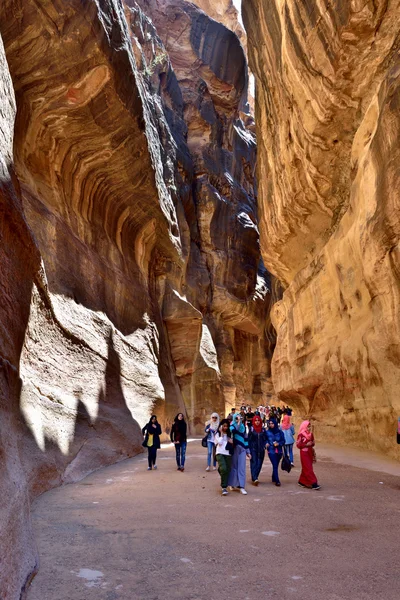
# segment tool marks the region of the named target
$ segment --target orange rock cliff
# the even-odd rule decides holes
[[[233,1],[135,0],[3,0],[0,7],[0,386],[1,402],[0,435],[2,507],[0,513],[0,599],[22,599],[39,565],[28,512],[32,499],[50,487],[78,480],[93,470],[141,452],[141,428],[155,412],[167,434],[176,412],[185,412],[192,434],[200,434],[212,409],[224,413],[234,406],[282,401],[314,419],[317,439],[379,450],[400,459],[395,440],[396,420],[400,413],[400,297],[399,202],[400,117],[399,2],[327,3],[250,0],[243,2],[244,34]],[[255,123],[249,109],[247,55],[257,83]]]

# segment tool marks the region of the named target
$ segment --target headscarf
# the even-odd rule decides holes
[[[218,430],[218,428],[220,423],[220,419],[218,413],[214,412],[211,414],[210,423],[210,428],[215,434]],[[217,419],[214,423],[213,418],[213,417],[217,417]]]
[[[297,440],[301,436],[307,440],[307,442],[311,440],[313,436],[312,432],[307,432],[307,428],[310,423],[310,420],[306,420],[301,423],[298,433]]]
[[[260,416],[259,415],[255,415],[252,420],[253,431],[256,433],[261,433],[263,428],[262,425],[262,420]],[[258,423],[256,426],[256,421],[258,421]]]
[[[239,433],[243,433],[245,432],[245,428],[244,424],[240,421],[241,417],[241,415],[240,413],[236,413],[233,418],[233,420],[231,426],[231,430],[236,429]],[[237,424],[237,420],[239,419],[239,424]]]
[[[290,417],[287,413],[283,417],[281,424],[281,428],[282,430],[286,430],[290,429],[291,426]]]
[[[270,431],[277,432],[279,428],[278,427],[278,423],[276,418],[272,417],[268,419],[268,428]],[[274,423],[274,427],[272,429],[269,427],[269,423],[272,422]]]

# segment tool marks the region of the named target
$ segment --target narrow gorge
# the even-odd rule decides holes
[[[192,435],[201,434],[209,412],[227,413],[232,406],[289,403],[299,415],[312,416],[319,439],[343,445],[366,447],[400,459],[395,440],[397,418],[400,414],[400,175],[400,1],[243,1],[243,25],[233,0],[23,0],[3,0],[0,7],[0,383],[1,403],[0,436],[2,506],[0,510],[0,600],[20,600],[38,569],[38,555],[30,524],[30,502],[49,488],[79,480],[96,469],[142,452],[141,428],[155,412],[167,434],[177,411],[185,412]],[[255,111],[248,84],[254,76],[256,84]]]

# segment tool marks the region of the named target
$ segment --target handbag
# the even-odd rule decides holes
[[[202,447],[207,448],[208,446],[208,433],[202,438],[201,443]]]
[[[286,472],[290,473],[292,466],[289,458],[286,453],[285,451],[283,454],[281,465],[281,469]]]

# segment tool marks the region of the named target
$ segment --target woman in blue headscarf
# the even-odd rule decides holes
[[[238,412],[233,418],[232,425],[230,426],[234,448],[234,452],[232,459],[231,468],[228,481],[228,485],[233,488],[239,488],[239,491],[246,496],[247,492],[245,489],[246,475],[246,456],[251,460],[251,456],[246,434],[245,426],[241,420],[241,416]]]
[[[279,472],[278,467],[283,454],[283,447],[285,444],[285,436],[278,426],[277,418],[270,418],[268,422],[267,438],[267,442],[266,446],[269,458],[272,464],[273,469],[272,476],[272,481],[276,486],[280,486],[281,484],[279,480]]]

